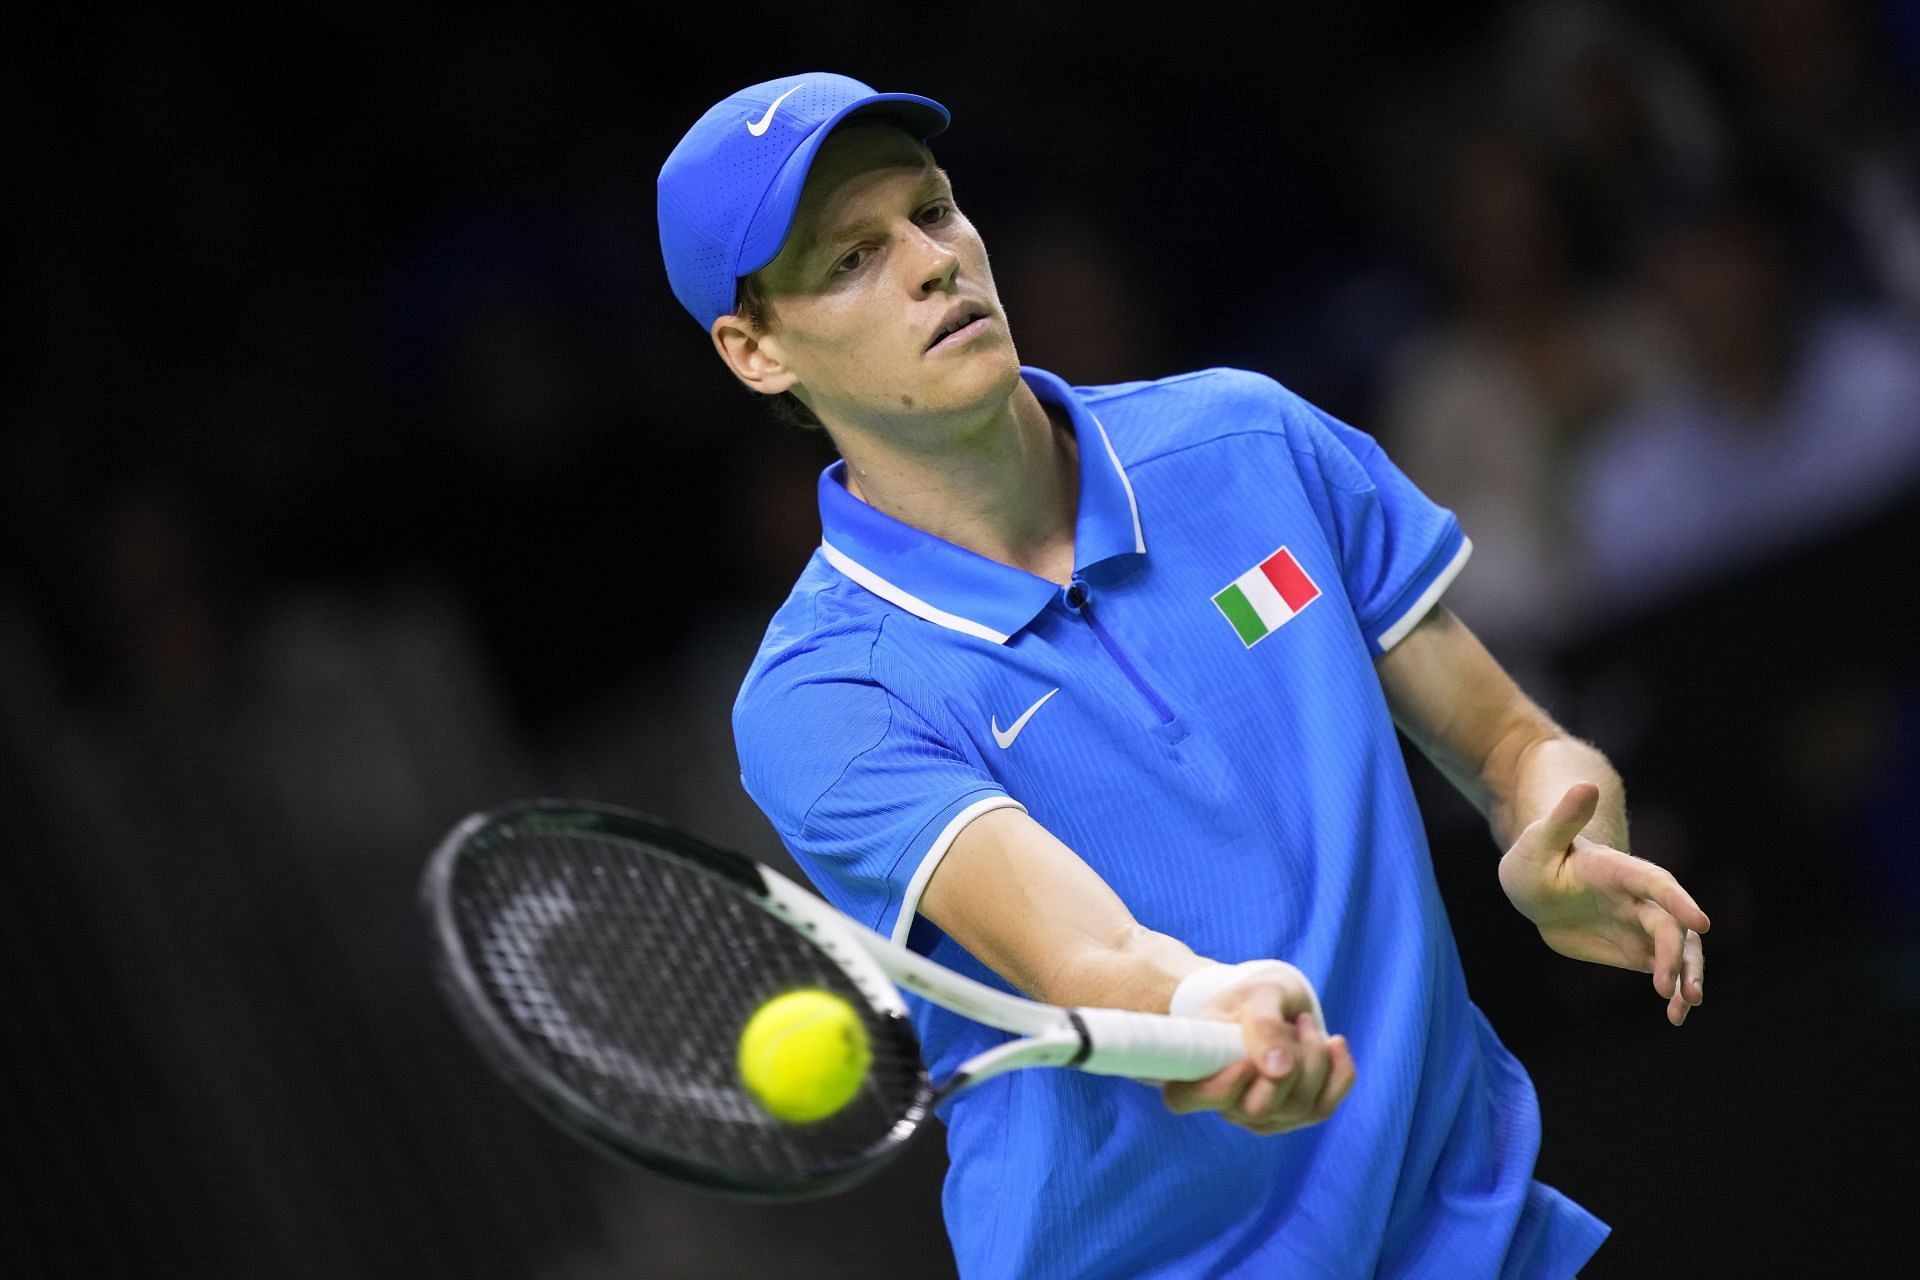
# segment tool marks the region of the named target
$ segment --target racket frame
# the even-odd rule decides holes
[[[462,857],[486,856],[485,835],[498,832],[502,839],[529,826],[561,834],[595,835],[637,841],[696,870],[722,878],[753,902],[795,927],[839,965],[892,1034],[904,1036],[918,1055],[918,1042],[900,994],[868,951],[849,940],[846,918],[786,878],[752,860],[625,809],[580,800],[539,800],[516,803],[468,816],[435,849],[421,880],[420,896],[435,941],[435,974],[465,1030],[519,1094],[564,1130],[605,1153],[677,1181],[739,1198],[783,1201],[829,1195],[861,1181],[900,1152],[928,1116],[937,1098],[922,1063],[916,1096],[886,1134],[843,1167],[789,1179],[773,1175],[735,1177],[635,1141],[600,1108],[542,1063],[497,1009],[471,959],[453,910],[452,880]],[[768,881],[774,876],[785,888],[775,891]]]
[[[423,876],[420,895],[434,934],[437,975],[466,1030],[519,1092],[567,1131],[614,1156],[682,1182],[742,1198],[791,1200],[829,1194],[862,1180],[905,1147],[934,1106],[1007,1071],[1032,1067],[1071,1067],[1095,1073],[1145,1079],[1199,1079],[1245,1057],[1242,1031],[1235,1023],[1106,1009],[1062,1008],[1003,992],[921,956],[847,916],[813,892],[768,866],[621,807],[577,800],[549,799],[514,803],[466,817],[441,841]],[[485,836],[507,839],[528,829],[636,841],[650,851],[725,882],[749,901],[793,928],[835,963],[878,1016],[885,1033],[903,1036],[918,1057],[919,1047],[900,988],[965,1017],[1020,1037],[971,1057],[936,1089],[922,1060],[914,1098],[885,1135],[843,1167],[790,1179],[772,1175],[736,1178],[633,1141],[595,1105],[541,1062],[496,1008],[469,955],[452,907],[452,880],[461,856],[486,856]]]

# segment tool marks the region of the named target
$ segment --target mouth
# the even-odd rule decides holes
[[[987,309],[976,304],[962,304],[951,311],[942,326],[933,334],[924,351],[929,354],[936,351],[961,345],[983,332],[991,322]]]

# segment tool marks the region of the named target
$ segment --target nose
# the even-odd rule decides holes
[[[918,291],[924,296],[948,290],[957,276],[959,258],[952,248],[937,239],[926,234],[925,230],[917,226],[914,230],[916,248],[919,258],[916,269],[919,279]]]

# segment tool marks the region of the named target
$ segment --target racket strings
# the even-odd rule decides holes
[[[667,854],[597,834],[536,831],[507,836],[484,856],[462,859],[452,888],[458,926],[489,1003],[539,1065],[619,1127],[625,1145],[667,1162],[712,1171],[722,1180],[805,1179],[868,1161],[924,1101],[924,1074],[913,1037],[899,1021],[875,1012],[834,960],[726,882]],[[841,994],[862,1015],[874,1053],[870,1074],[853,1101],[830,1118],[805,1126],[774,1121],[745,1090],[735,1067],[738,1035],[755,1010],[774,996],[804,986]]]

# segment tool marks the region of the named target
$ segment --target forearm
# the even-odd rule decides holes
[[[1510,848],[1527,825],[1547,815],[1572,784],[1591,781],[1601,793],[1595,814],[1581,834],[1598,843],[1624,851],[1628,849],[1628,829],[1624,782],[1600,750],[1548,722],[1513,744],[1490,755],[1480,775],[1477,800],[1491,827],[1500,849]]]
[[[1124,937],[1089,940],[1062,955],[1061,962],[1041,980],[1036,996],[1049,1003],[1066,1006],[1114,1008],[1157,1013],[1167,1012],[1175,987],[1188,975],[1213,963],[1176,939],[1135,924]]]
[[[1052,1004],[1165,1012],[1174,989],[1184,976],[1210,963],[1176,939],[1141,926],[1114,891],[1074,853],[1019,809],[1004,808],[984,813],[966,826],[933,874],[919,905],[922,913],[980,961],[1024,993]]]
[[[1627,834],[1624,786],[1602,753],[1565,731],[1514,683],[1469,630],[1443,607],[1437,607],[1378,664],[1396,724],[1486,818],[1501,849],[1510,848],[1526,825],[1547,816],[1572,784],[1590,781],[1601,790],[1597,811],[1583,833],[1590,839],[1624,851]]]

